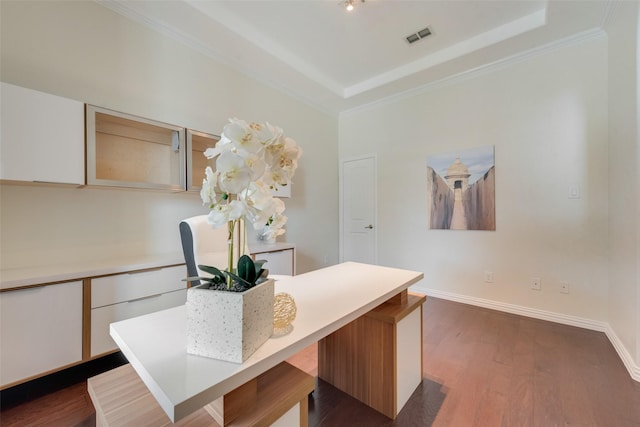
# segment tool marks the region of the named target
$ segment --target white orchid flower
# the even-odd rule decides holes
[[[230,221],[236,220],[242,217],[245,212],[244,205],[240,201],[235,200],[224,204],[218,204],[213,207],[209,213],[208,218],[208,223],[212,225],[214,228],[218,228],[226,224]]]
[[[251,181],[251,169],[248,167],[244,158],[237,154],[229,151],[221,154],[216,161],[216,167],[218,174],[218,184],[221,190],[227,193],[237,194],[244,190],[248,186]]]
[[[284,215],[277,213],[271,217],[268,225],[264,227],[262,235],[263,239],[272,239],[276,237],[285,233],[284,226],[289,218]]]
[[[291,178],[297,167],[298,161],[302,154],[302,149],[299,147],[297,145],[293,139],[287,137],[285,138],[284,149],[280,152],[280,156],[278,166],[282,169],[287,170]]]
[[[200,196],[204,205],[208,205],[210,206],[216,203],[216,194],[215,190],[217,183],[218,177],[218,173],[213,171],[211,167],[207,166],[205,170],[205,177],[203,180],[202,187],[200,192]]]
[[[220,148],[215,147],[210,147],[205,150],[203,154],[208,159],[212,159],[218,156],[222,151]]]
[[[277,185],[283,186],[287,185],[290,179],[288,173],[284,170],[278,168],[274,169],[268,168],[265,173],[263,177],[264,182],[270,189],[275,189]]]
[[[251,171],[251,181],[256,181],[260,179],[264,173],[266,168],[266,164],[262,157],[256,154],[252,153],[238,151],[238,155],[244,158],[246,165]]]
[[[229,123],[224,127],[223,134],[235,147],[252,153],[257,153],[262,150],[263,146],[255,131],[252,126],[241,120],[235,119],[231,119]]]
[[[276,212],[276,210],[279,206],[270,192],[267,186],[262,181],[257,181],[251,183],[247,189],[239,195],[240,199],[244,202],[248,216],[249,221],[253,224],[255,230],[259,230],[265,225],[271,215]]]
[[[272,168],[277,166],[281,153],[284,149],[285,145],[285,141],[281,134],[279,137],[272,140],[270,144],[266,145],[264,151],[265,162],[266,162],[268,166]]]
[[[283,131],[280,127],[272,125],[268,122],[267,121],[266,125],[272,135],[272,141],[276,140],[281,138],[284,132]]]
[[[204,154],[208,159],[215,159],[215,173],[210,166],[205,171],[205,176],[200,194],[204,204],[208,204],[210,209],[208,222],[215,227],[227,226],[234,227],[237,220],[243,218],[257,230],[262,230],[264,238],[272,238],[284,234],[284,228],[287,218],[283,213],[286,207],[283,200],[273,197],[272,190],[289,184],[298,166],[298,161],[302,153],[295,140],[285,136],[282,129],[269,123],[250,123],[235,118],[229,120],[214,148],[207,149]],[[232,256],[228,267],[232,269]]]
[[[276,136],[275,132],[273,131],[278,129],[268,124],[264,125],[259,123],[252,123],[249,125],[253,131],[255,136],[262,146],[269,145]]]

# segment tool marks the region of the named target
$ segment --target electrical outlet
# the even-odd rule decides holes
[[[581,190],[579,185],[577,184],[570,184],[568,190],[568,198],[571,199],[580,199],[581,197]]]
[[[530,280],[530,285],[532,290],[535,290],[540,291],[541,289],[541,278],[539,277],[532,277]]]
[[[493,283],[494,279],[494,276],[492,271],[485,271],[484,274],[484,282],[489,283]]]
[[[569,294],[569,282],[567,281],[560,281],[560,293]]]

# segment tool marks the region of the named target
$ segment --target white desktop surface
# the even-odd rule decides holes
[[[294,297],[298,309],[291,334],[268,339],[245,363],[239,364],[186,354],[186,308],[182,306],[111,324],[111,335],[138,374],[171,420],[175,422],[268,370],[309,345],[325,337],[354,320],[423,278],[423,274],[419,272],[349,262],[290,277],[285,277],[275,283],[275,293],[286,292]]]

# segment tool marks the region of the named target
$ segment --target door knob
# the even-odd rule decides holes
[[[363,228],[368,229],[372,229],[374,228],[373,225],[369,224],[371,225],[369,225]]]

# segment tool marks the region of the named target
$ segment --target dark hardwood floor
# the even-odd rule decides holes
[[[429,298],[424,307],[424,379],[396,420],[392,421],[320,380],[309,402],[309,426],[345,426],[518,426],[581,426],[624,427],[640,426],[640,384],[632,380],[606,336],[602,333],[546,322],[442,300]],[[86,389],[86,382],[81,382],[64,389],[1,411],[0,422],[1,426],[95,426],[95,413]],[[317,372],[316,346],[311,346],[289,361],[315,376]]]

